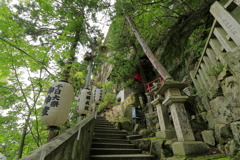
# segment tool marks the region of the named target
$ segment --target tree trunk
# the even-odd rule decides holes
[[[147,56],[154,67],[165,81],[167,79],[172,79],[171,75],[168,73],[164,67],[158,60],[152,52],[140,34],[140,33],[134,23],[129,16],[129,15],[126,14],[125,17],[133,30],[134,33],[137,39],[141,45],[146,55]]]
[[[24,150],[24,144],[27,133],[27,130],[28,126],[27,128],[30,119],[31,113],[31,111],[29,111],[27,118],[25,121],[24,128],[23,127],[22,137],[20,143],[18,155],[18,159],[22,158],[23,148]]]

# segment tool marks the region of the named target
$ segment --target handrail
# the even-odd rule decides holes
[[[27,155],[19,160],[43,160],[49,155],[59,148],[66,142],[72,138],[72,136],[75,136],[75,141],[77,141],[77,137],[79,137],[79,135],[77,135],[77,132],[81,133],[81,129],[84,127],[94,119],[94,114],[91,114],[71,128],[67,130],[63,133],[53,139],[47,143],[41,146],[28,155]],[[73,147],[75,144],[76,143],[72,144],[73,143],[69,144]],[[76,150],[78,147],[74,148],[71,148],[74,150],[74,149]],[[76,152],[78,151],[74,151],[71,150],[71,152]]]
[[[193,76],[194,77],[196,77],[199,67],[200,69],[200,65],[202,62],[203,58],[206,54],[206,49],[208,48],[209,42],[213,33],[213,31],[215,27],[216,23],[216,19],[214,19],[214,21],[212,25],[211,29],[206,42],[203,50],[198,64],[195,70],[196,70],[196,71]]]
[[[147,85],[146,89],[149,93],[153,87],[154,89],[154,86],[150,86],[151,84],[159,80],[159,84],[162,84],[162,77],[160,77],[152,81],[145,84],[146,87]]]

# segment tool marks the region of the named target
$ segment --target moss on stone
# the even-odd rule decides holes
[[[210,155],[199,156],[195,157],[197,156],[191,157],[189,156],[185,158],[188,160],[234,160],[230,157],[226,157],[225,155],[221,154],[214,154]]]

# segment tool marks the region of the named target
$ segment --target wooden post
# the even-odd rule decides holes
[[[49,141],[57,136],[58,136],[59,132],[59,127],[54,126],[50,126],[48,127],[49,131],[48,138],[47,137],[47,142],[49,142]]]
[[[137,39],[141,45],[146,55],[147,56],[154,67],[165,81],[167,79],[172,79],[171,75],[168,73],[164,67],[158,60],[152,52],[140,34],[140,33],[137,28],[136,26],[129,16],[130,15],[125,14],[125,17],[130,25]]]

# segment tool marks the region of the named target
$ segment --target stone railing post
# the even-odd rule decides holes
[[[158,98],[155,99],[152,103],[157,107],[159,114],[159,119],[162,133],[167,133],[167,130],[171,128],[167,110],[167,107],[169,107],[173,121],[174,127],[178,141],[172,144],[173,151],[174,155],[181,155],[185,156],[188,155],[192,155],[204,153],[209,150],[206,144],[200,141],[195,141],[194,135],[191,127],[190,122],[188,119],[187,113],[184,106],[184,102],[187,100],[188,96],[182,96],[180,91],[188,85],[183,83],[174,81],[164,81],[162,85],[155,91],[155,96],[157,93],[160,97],[164,95],[164,99],[163,101]],[[175,132],[171,132],[169,133],[173,133]]]
[[[170,110],[172,117],[176,133],[178,141],[184,141],[188,140],[189,141],[193,141],[195,140],[190,123],[183,103],[188,99],[188,96],[182,96],[179,88],[167,88],[165,92],[165,99],[162,103],[162,105],[164,105],[170,108]]]
[[[147,102],[148,112],[151,113],[153,112],[153,107],[151,103],[151,95],[147,94],[146,93],[147,98]]]
[[[156,107],[159,121],[160,127],[161,130],[156,133],[156,137],[161,138],[175,138],[176,136],[175,130],[174,129],[170,121],[169,116],[168,110],[167,106],[163,105],[162,106],[162,101],[165,99],[158,97],[152,101],[152,104]]]

